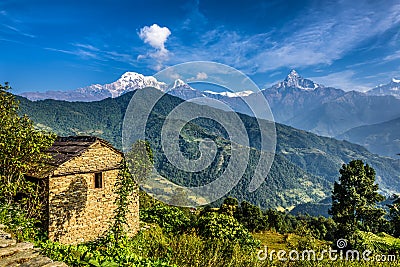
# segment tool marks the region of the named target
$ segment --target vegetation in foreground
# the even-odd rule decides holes
[[[319,257],[324,249],[337,249],[336,239],[342,238],[349,242],[345,249],[370,250],[378,254],[399,256],[400,248],[399,230],[400,220],[400,201],[398,197],[388,206],[389,212],[379,208],[375,204],[383,198],[377,193],[378,187],[375,183],[375,171],[361,161],[356,160],[342,166],[339,181],[335,184],[332,197],[333,204],[331,210],[332,218],[301,216],[294,216],[271,209],[263,210],[245,201],[239,204],[235,198],[226,198],[219,208],[205,207],[193,213],[188,209],[167,206],[153,199],[141,192],[141,205],[140,216],[142,223],[142,228],[138,234],[132,238],[128,237],[124,219],[129,201],[128,196],[131,192],[134,175],[146,175],[147,161],[136,159],[140,162],[138,172],[128,172],[125,167],[136,162],[124,162],[119,182],[116,186],[119,195],[114,220],[109,230],[104,236],[93,242],[77,245],[62,245],[45,239],[45,234],[41,231],[40,218],[41,209],[39,191],[36,185],[27,180],[25,174],[32,172],[41,171],[46,156],[42,151],[51,145],[54,136],[34,129],[31,121],[26,117],[21,117],[17,114],[18,104],[8,91],[9,87],[0,85],[0,106],[1,110],[0,131],[0,191],[0,221],[20,240],[34,241],[48,257],[65,262],[71,266],[272,266],[280,265],[297,266],[376,266],[377,262],[349,261],[344,260],[332,261],[326,259],[319,261],[280,261],[276,258],[261,260],[258,257],[265,247],[277,250],[315,250]],[[388,266],[397,266],[397,262],[384,263]],[[147,146],[139,142],[138,146]]]

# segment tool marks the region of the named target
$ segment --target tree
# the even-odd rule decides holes
[[[231,216],[235,216],[236,213],[238,209],[238,206],[239,204],[237,199],[232,197],[227,197],[221,205],[220,208],[220,213],[222,213]]]
[[[393,204],[387,205],[390,211],[389,215],[390,219],[390,222],[393,234],[396,237],[400,237],[400,196],[398,195],[393,195],[394,199],[392,203]]]
[[[365,166],[362,160],[354,160],[347,164],[343,164],[340,173],[339,182],[335,182],[332,194],[332,206],[328,213],[332,215],[333,220],[337,223],[338,229],[335,238],[345,238],[350,239],[357,230],[377,232],[380,226],[384,221],[383,217],[386,211],[376,206],[377,202],[383,201],[384,197],[377,192],[378,186],[375,182],[375,170],[367,164]]]
[[[264,219],[264,217],[261,210],[258,206],[253,205],[247,201],[243,201],[240,206],[236,215],[236,217],[240,223],[241,223],[251,232],[264,230],[266,227],[266,223]]]
[[[15,99],[14,95],[8,92],[11,88],[6,82],[4,86],[0,84],[0,204],[3,206],[15,206],[24,207],[27,217],[36,218],[40,209],[38,199],[39,191],[37,185],[31,182],[26,178],[26,174],[37,174],[43,171],[50,156],[43,152],[53,144],[55,138],[54,134],[39,131],[34,128],[33,123],[26,115],[22,116],[18,115],[19,102]]]

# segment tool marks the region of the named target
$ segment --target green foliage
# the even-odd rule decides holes
[[[322,240],[335,241],[333,235],[336,231],[336,224],[332,218],[326,218],[321,216],[317,217],[307,216],[297,216],[298,220],[305,223],[307,228],[310,230],[310,233],[314,238]],[[297,228],[296,226],[296,232],[297,230],[298,226]]]
[[[400,239],[396,238],[385,233],[380,233],[376,234],[369,232],[358,231],[354,233],[353,239],[355,240],[354,245],[355,248],[361,251],[366,250],[370,250],[376,253],[389,254],[395,254],[400,255]]]
[[[120,170],[115,185],[115,190],[117,194],[116,203],[116,208],[114,211],[113,224],[109,231],[117,243],[121,236],[126,234],[128,224],[127,219],[127,215],[129,211],[129,207],[132,202],[132,195],[137,189],[137,185],[134,180],[126,165],[125,159],[120,163]]]
[[[43,151],[52,145],[55,135],[35,130],[32,121],[26,116],[19,116],[18,112],[19,108],[19,103],[12,94],[7,91],[11,89],[6,82],[5,86],[0,84],[0,222],[8,226],[9,230],[13,232],[17,239],[28,239],[33,238],[37,230],[37,225],[41,218],[42,205],[39,184],[31,181],[25,176],[29,174],[39,174],[44,170],[46,161],[50,157]]]
[[[41,222],[35,218],[29,218],[25,209],[17,205],[3,204],[0,208],[0,223],[6,225],[8,231],[12,233],[13,235],[18,241],[23,240],[33,240],[41,230],[38,226]]]
[[[138,140],[133,144],[131,149],[125,154],[126,164],[127,169],[129,170],[132,176],[133,180],[139,183],[143,182],[149,175],[153,166],[154,157],[150,145],[147,141],[142,140]]]
[[[99,244],[63,245],[49,241],[39,244],[45,254],[55,260],[66,262],[70,266],[106,266],[173,267],[202,267],[211,266],[215,267],[238,266],[262,266],[256,256],[257,249],[240,246],[238,243],[227,242],[224,240],[208,240],[198,236],[193,233],[186,233],[179,235],[166,235],[162,229],[158,227],[154,227],[139,232],[134,238],[121,238],[119,244],[110,244],[106,246]]]
[[[132,195],[136,192],[138,192],[138,182],[142,179],[146,179],[149,174],[150,174],[152,165],[153,158],[151,149],[148,143],[142,140],[138,140],[132,145],[132,149],[125,154],[125,157],[120,164],[120,170],[115,185],[115,191],[118,196],[116,200],[116,208],[114,212],[113,224],[106,238],[103,242],[119,242],[120,237],[127,234],[128,228],[127,216],[129,212],[129,208],[132,203]]]
[[[236,213],[235,216],[241,224],[242,223],[250,232],[265,230],[266,228],[266,222],[264,217],[260,208],[254,205],[253,205],[246,201],[243,201],[240,206],[240,207]]]
[[[369,162],[377,171],[382,178],[381,185],[387,188],[400,189],[400,180],[391,178],[400,176],[399,164],[394,160],[378,157],[370,153],[361,146],[330,138],[322,137],[276,123],[277,135],[277,153],[266,181],[259,189],[252,193],[248,192],[248,186],[251,179],[258,156],[257,150],[260,138],[255,119],[245,115],[239,115],[248,131],[250,144],[255,150],[251,152],[248,168],[240,181],[229,193],[240,201],[246,200],[262,208],[288,207],[302,203],[318,201],[330,195],[331,188],[342,162],[348,162],[354,158],[359,158]],[[29,114],[37,126],[50,128],[61,135],[78,134],[95,134],[109,141],[117,147],[121,148],[121,131],[125,110],[134,92],[130,92],[117,98],[87,103],[46,100],[33,102],[20,97],[23,112]],[[175,183],[187,186],[198,186],[214,180],[227,164],[229,157],[229,145],[226,134],[220,126],[211,120],[203,119],[192,121],[185,126],[182,132],[179,144],[183,155],[195,159],[199,152],[197,139],[209,138],[218,144],[217,159],[203,172],[189,173],[182,171],[170,164],[166,158],[162,156],[162,149],[159,141],[162,124],[167,114],[178,105],[182,103],[181,99],[169,95],[165,95],[154,108],[147,121],[146,137],[152,147],[154,154],[154,162],[158,172]],[[147,103],[138,103],[139,106]]]
[[[108,247],[80,244],[82,245],[65,245],[49,241],[40,244],[41,248],[46,255],[54,260],[61,261],[66,263],[71,266],[82,267],[80,266],[101,267],[113,267],[124,266],[147,267],[176,267],[176,265],[171,264],[161,259],[156,259],[144,258],[137,253],[135,247],[133,247],[134,243],[129,240],[125,239],[123,243],[119,243],[118,247]]]
[[[264,213],[265,217],[267,221],[266,230],[272,230],[281,233],[288,233],[293,232],[296,227],[297,223],[297,220],[295,216],[278,211],[274,209],[267,209]]]
[[[400,235],[400,197],[397,195],[395,195],[392,204],[388,205],[389,209],[390,226],[395,237],[399,237]]]
[[[45,166],[45,161],[49,158],[43,151],[52,145],[55,136],[47,133],[35,130],[32,121],[26,116],[18,116],[19,103],[12,94],[7,91],[11,88],[7,84],[4,86],[0,84],[0,202],[11,204],[17,202],[24,206],[29,205],[29,199],[33,197],[36,200],[33,195],[36,191],[32,184],[25,177],[26,174],[39,173]],[[29,217],[33,217],[39,215],[35,212],[31,210],[32,214],[28,213]]]
[[[384,221],[383,216],[386,212],[382,209],[376,207],[377,202],[384,200],[384,197],[377,192],[379,186],[375,182],[375,171],[367,163],[366,165],[360,160],[354,160],[347,164],[343,164],[340,174],[339,183],[335,182],[332,194],[332,207],[330,213],[334,221],[337,223],[338,229],[336,236],[338,238],[347,238],[351,240],[353,233],[359,230],[363,230],[375,232],[379,231],[379,227]]]
[[[162,202],[159,201],[152,197],[143,190],[139,188],[138,192],[139,196],[139,205],[140,209],[144,209],[152,207],[152,206]]]
[[[243,225],[240,224],[234,217],[227,215],[213,212],[209,212],[200,217],[197,224],[197,230],[199,235],[207,239],[224,241],[234,243],[238,242],[239,244],[251,247],[256,247],[259,245],[259,241],[254,238]]]
[[[238,206],[239,204],[237,199],[232,197],[228,197],[226,198],[225,198],[219,210],[221,214],[222,213],[228,215],[233,216],[236,214],[239,207]]]
[[[150,223],[156,223],[161,226],[165,233],[172,233],[176,234],[185,232],[191,224],[191,220],[180,208],[176,207],[168,206],[164,204],[159,203],[147,208],[140,210],[140,219],[145,222]]]

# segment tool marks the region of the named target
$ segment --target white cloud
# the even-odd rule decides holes
[[[32,38],[36,38],[36,36],[28,33],[24,32],[21,30],[15,27],[5,24],[2,25],[2,26],[14,32],[15,33],[28,37]]]
[[[390,55],[387,56],[382,60],[386,61],[390,61],[398,59],[400,59],[400,50],[397,51]]]
[[[340,72],[332,73],[325,76],[313,77],[308,78],[320,84],[340,89],[347,91],[355,90],[356,91],[366,91],[372,88],[374,85],[370,83],[362,83],[355,78],[356,72],[351,70],[346,70]]]
[[[95,47],[92,45],[88,44],[76,43],[72,43],[73,46],[89,50],[94,51],[100,51],[100,49],[96,47]]]
[[[51,48],[43,48],[46,50],[63,53],[65,54],[69,54],[81,57],[85,59],[98,59],[98,56],[94,53],[89,51],[81,50],[83,49],[73,50],[67,50]]]
[[[162,63],[168,59],[169,51],[165,48],[165,44],[168,38],[171,34],[171,31],[166,27],[161,27],[156,24],[149,26],[145,26],[140,29],[139,36],[144,42],[148,44],[155,49],[155,52],[149,53],[146,55],[158,61],[155,67],[158,70],[162,68]],[[147,56],[139,55],[138,59],[144,58]]]
[[[236,67],[249,74],[268,72],[277,70],[281,68],[294,68],[323,65],[331,65],[336,61],[348,55],[374,38],[380,36],[390,30],[400,26],[400,4],[383,5],[377,2],[364,2],[360,4],[356,1],[341,1],[322,5],[317,1],[315,5],[302,12],[299,17],[289,21],[281,28],[262,33],[251,35],[247,35],[221,27],[200,34],[195,44],[189,47],[175,43],[171,50],[175,56],[171,64],[194,60],[213,60]]]
[[[161,27],[157,24],[153,24],[151,27],[147,26],[143,27],[140,31],[139,36],[144,42],[149,44],[154,48],[160,50],[166,50],[165,47],[165,43],[167,39],[171,33],[169,29],[166,27]]]
[[[199,81],[208,79],[208,77],[207,73],[203,72],[198,72],[195,77],[191,77],[186,80],[189,81]]]
[[[199,72],[198,74],[197,72],[196,79],[199,80],[204,80],[208,78],[208,77],[207,73],[203,72]]]
[[[400,23],[400,5],[395,5],[388,9],[384,8],[373,2],[361,5],[355,9],[352,3],[346,1],[341,3],[335,3],[335,7],[329,6],[317,11],[312,9],[309,14],[302,15],[298,21],[290,22],[298,27],[292,29],[287,25],[288,30],[292,30],[292,33],[279,44],[274,47],[263,52],[256,56],[256,62],[259,62],[258,72],[273,70],[280,67],[294,67],[292,68],[324,64],[329,65],[334,61],[341,58],[348,52],[354,49],[363,42],[368,40],[372,37],[379,35]],[[305,21],[304,17],[309,17]]]

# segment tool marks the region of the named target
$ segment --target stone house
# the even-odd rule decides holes
[[[114,191],[114,185],[117,179],[123,154],[107,142],[99,138],[91,136],[71,136],[69,137],[59,137],[49,149],[52,157],[45,171],[38,175],[32,175],[32,179],[40,182],[43,194],[45,220],[44,224],[47,229],[49,239],[67,244],[74,244],[94,240],[108,230],[114,214],[116,195]],[[139,199],[137,190],[132,197],[132,203],[128,217],[128,223],[130,227],[130,234],[135,234],[139,228]]]

